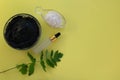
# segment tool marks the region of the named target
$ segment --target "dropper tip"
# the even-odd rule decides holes
[[[59,32],[55,34],[56,39],[57,38],[62,34]]]

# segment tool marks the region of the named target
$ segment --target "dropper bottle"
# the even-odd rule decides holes
[[[47,47],[58,38],[61,34],[59,31],[58,33],[57,33],[54,35],[48,38],[43,42],[39,45],[36,46],[32,48],[32,51],[35,53],[39,53]]]

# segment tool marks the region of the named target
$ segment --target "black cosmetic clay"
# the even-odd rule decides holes
[[[9,19],[5,26],[4,32],[4,36],[7,43],[12,47],[16,49],[27,49],[33,46],[36,42],[40,36],[41,34],[41,26],[39,22],[38,23],[37,19],[32,16],[28,14],[18,14],[14,16]]]

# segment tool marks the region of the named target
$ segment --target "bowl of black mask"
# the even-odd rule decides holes
[[[13,48],[18,49],[28,49],[34,46],[40,37],[41,33],[41,26],[39,22],[36,18],[29,14],[23,13],[19,13],[21,14],[17,14],[13,16],[9,19],[5,25],[4,32],[4,37],[6,41],[8,44],[9,45]]]

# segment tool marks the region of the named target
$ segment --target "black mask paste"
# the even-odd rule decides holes
[[[10,46],[17,49],[27,49],[33,46],[38,39],[41,33],[41,27],[38,21],[32,16],[28,14],[20,14],[13,16],[7,23],[5,28],[4,35],[5,39]]]

